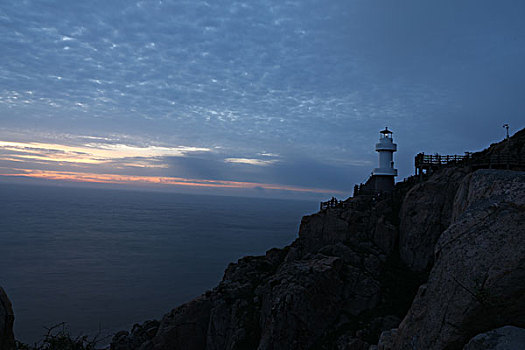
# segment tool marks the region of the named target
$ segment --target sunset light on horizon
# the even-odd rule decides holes
[[[201,188],[221,188],[244,189],[254,189],[258,188],[266,190],[274,190],[298,192],[307,192],[323,194],[335,193],[336,194],[343,194],[343,192],[331,189],[302,188],[300,187],[272,184],[258,183],[210,180],[191,179],[168,177],[140,176],[109,174],[83,173],[36,170],[11,169],[11,173],[0,173],[0,176],[12,176],[29,177],[38,179],[61,180],[79,182],[114,184],[144,184],[167,185],[183,186]]]
[[[149,146],[139,147],[120,144],[89,143],[75,146],[37,142],[16,142],[0,141],[0,161],[14,164],[10,167],[0,167],[0,176],[9,177],[24,177],[28,178],[74,182],[111,184],[132,185],[184,186],[189,188],[256,189],[314,193],[327,195],[336,193],[345,194],[335,189],[324,189],[266,183],[189,178],[150,175],[146,176],[126,173],[125,169],[143,169],[154,170],[167,169],[170,165],[162,163],[165,157],[183,157],[192,152],[213,152],[208,148],[188,147],[184,146],[172,147]],[[226,158],[223,162],[264,166],[269,165],[278,160],[237,158]],[[21,166],[33,163],[44,164],[53,169],[37,169],[19,168],[15,165]],[[103,173],[108,167],[112,170],[120,173]],[[75,171],[60,171],[65,168],[69,168]]]

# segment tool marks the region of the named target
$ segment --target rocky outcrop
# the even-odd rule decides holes
[[[480,334],[471,339],[467,345],[462,350],[510,350],[525,349],[525,329],[511,326],[506,326]]]
[[[202,297],[174,310],[163,319],[157,335],[150,344],[156,349],[245,349],[249,348],[270,349],[303,349],[325,342],[324,337],[330,337],[326,330],[344,328],[361,313],[374,309],[381,301],[381,284],[373,275],[379,272],[373,270],[373,266],[379,264],[371,256],[366,264],[371,269],[366,271],[361,267],[350,265],[352,259],[357,259],[356,254],[344,245],[336,245],[327,248],[321,253],[301,259],[283,262],[272,274],[274,267],[268,257],[245,258],[229,267],[221,284],[215,289]],[[267,278],[250,280],[250,276],[263,276]]]
[[[448,228],[452,219],[454,196],[461,182],[467,173],[467,169],[457,168],[448,168],[436,174],[426,181],[416,185],[409,191],[403,202],[400,214],[400,224],[399,251],[401,258],[411,270],[422,272],[429,269],[433,263],[434,247],[441,234]]]
[[[13,331],[14,315],[11,303],[4,290],[0,286],[0,350],[15,350],[15,341]]]
[[[479,170],[472,173],[472,168],[450,167],[437,171],[422,182],[415,178],[397,185],[392,196],[359,196],[349,199],[341,206],[327,209],[302,219],[298,238],[288,247],[268,251],[265,256],[243,258],[228,267],[219,285],[198,298],[171,311],[160,322],[157,331],[147,325],[138,325],[130,332],[119,333],[113,340],[112,349],[204,349],[210,350],[227,349],[367,349],[389,350],[394,349],[462,349],[476,334],[507,325],[525,327],[525,243],[525,173],[497,170]],[[524,130],[507,143],[494,145],[486,154],[509,152],[509,145],[524,148],[525,134]]]
[[[525,129],[522,129],[514,134],[508,141],[506,139],[494,144],[491,144],[491,146],[484,150],[473,154],[474,159],[487,158],[495,158],[499,156],[510,156],[511,159],[521,159],[525,153]]]
[[[407,309],[419,283],[411,282],[412,276],[393,255],[397,242],[397,205],[392,204],[393,199],[360,197],[347,201],[344,207],[332,208],[303,218],[298,238],[290,247],[269,250],[265,256],[243,258],[228,267],[220,284],[200,297],[171,311],[162,320],[154,337],[145,341],[141,326],[128,333],[119,333],[112,341],[112,349],[305,349],[309,348],[330,349],[366,349],[375,342],[382,331],[397,326]]]
[[[163,318],[156,337],[142,345],[142,349],[309,349],[366,349],[372,344],[378,344],[378,349],[453,349],[463,347],[475,334],[507,324],[521,325],[524,321],[520,311],[525,309],[523,284],[515,281],[524,281],[523,256],[525,174],[517,172],[481,170],[468,175],[464,169],[446,169],[429,180],[410,189],[401,203],[361,198],[348,201],[345,208],[334,208],[303,218],[298,239],[289,248],[269,250],[265,256],[244,258],[229,266],[220,285],[197,299],[174,310]],[[421,286],[406,316],[397,330],[380,333],[396,327],[409,308],[418,280],[396,257],[397,248],[413,270],[433,266],[427,283]],[[398,235],[412,238],[397,241]],[[425,198],[424,193],[430,193],[432,198]]]
[[[457,192],[454,198],[452,217],[452,221],[457,221],[462,214],[469,208],[473,207],[479,203],[482,204],[487,202],[496,203],[500,202],[513,203],[519,206],[525,205],[525,198],[523,190],[523,173],[507,171],[480,170],[468,175]]]
[[[341,309],[346,307],[350,309],[345,301],[351,299],[363,301],[361,309],[366,309],[375,306],[379,286],[370,278],[361,279],[362,274],[359,269],[351,270],[340,257],[326,256],[320,254],[311,258],[285,263],[269,281],[258,288],[256,294],[261,300],[261,315],[260,319],[261,333],[259,348],[264,349],[284,349],[289,348],[298,349],[309,348],[320,338],[328,325],[332,325],[338,316]],[[353,279],[353,283],[359,283],[372,294],[354,296],[345,286],[346,279]]]
[[[132,328],[131,332],[125,331],[121,331],[115,334],[113,338],[113,349],[118,350],[123,350],[134,349],[138,348],[143,344],[148,342],[154,337],[158,330],[159,326],[159,322],[155,320],[150,320],[140,324],[135,324]]]
[[[453,216],[458,218],[441,236],[435,248],[435,256],[436,262],[425,285],[421,286],[415,299],[407,315],[399,327],[394,348],[399,349],[421,348],[426,349],[453,349],[462,347],[471,337],[481,332],[509,324],[525,327],[525,243],[525,173],[507,171],[481,170],[465,178],[456,197]]]
[[[464,345],[474,334],[519,320],[518,311],[522,306],[519,295],[524,294],[522,285],[509,282],[523,279],[520,268],[524,254],[517,248],[523,232],[523,195],[524,174],[504,171],[481,171],[468,175],[464,169],[447,169],[428,181],[398,194],[399,202],[361,197],[349,200],[343,208],[334,208],[303,218],[298,238],[290,247],[269,250],[265,256],[243,258],[228,267],[221,282],[217,287],[191,302],[175,309],[164,317],[154,337],[142,342],[141,349],[360,349],[375,344],[381,349],[420,347],[430,349],[453,348]],[[420,281],[397,257],[396,251],[411,252],[410,268],[434,266],[426,284],[420,287],[417,296],[399,329],[385,333],[379,338],[380,333],[395,327],[406,314]],[[113,349],[125,343],[132,350],[137,342],[132,332],[114,339]],[[398,241],[397,235],[414,238]],[[432,199],[425,198],[424,193],[431,193]],[[426,246],[426,251],[418,252],[420,246]],[[436,204],[440,210],[431,210]]]

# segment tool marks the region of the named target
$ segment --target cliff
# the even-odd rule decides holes
[[[338,344],[354,343],[368,349],[368,343],[376,340],[382,330],[393,328],[399,323],[419,285],[417,278],[403,267],[399,259],[393,254],[397,232],[397,211],[392,199],[376,202],[369,196],[348,201],[346,207],[334,208],[303,218],[297,241],[283,249],[272,249],[263,256],[242,258],[236,263],[229,265],[220,284],[200,297],[171,311],[161,321],[155,336],[141,345],[143,349],[282,349],[332,348]],[[115,335],[113,349],[134,349],[144,339],[145,327],[137,326],[130,334],[122,333]]]
[[[420,183],[414,178],[397,185],[392,196],[384,197],[359,196],[346,200],[343,204],[303,218],[298,237],[289,247],[269,250],[264,256],[246,257],[229,265],[220,284],[200,297],[169,312],[160,322],[135,326],[131,332],[121,332],[114,337],[111,349],[376,349],[462,349],[475,335],[507,325],[525,327],[524,313],[525,277],[524,268],[525,172],[503,170],[480,170],[473,172],[471,168],[456,166],[441,169]],[[521,154],[525,138],[523,129],[507,142],[502,142],[474,155],[478,157],[506,152],[510,144],[513,154]]]
[[[454,197],[451,215],[451,225],[440,235],[434,248],[434,263],[427,282],[421,286],[406,316],[397,330],[391,331],[389,345],[383,349],[461,349],[472,337],[489,330],[509,325],[521,327],[525,326],[525,229],[525,172],[489,170],[479,170],[465,177]]]

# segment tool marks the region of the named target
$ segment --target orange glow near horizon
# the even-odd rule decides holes
[[[290,191],[300,193],[316,193],[325,194],[342,192],[333,190],[267,183],[261,183],[237,181],[199,179],[152,175],[141,175],[109,174],[104,172],[122,171],[126,172],[125,168],[168,168],[164,158],[169,157],[186,157],[189,153],[214,152],[209,148],[182,146],[169,147],[151,146],[140,147],[120,144],[84,143],[80,145],[65,145],[54,143],[0,141],[0,161],[17,162],[13,167],[0,167],[0,176],[13,177],[27,177],[32,178],[76,182],[137,185],[183,186],[188,188],[245,189],[257,189]],[[267,166],[279,161],[274,159],[227,158],[223,161],[230,163],[240,163],[255,166]],[[23,163],[33,163],[56,167],[52,170],[32,169],[24,168]],[[67,169],[61,170],[64,165],[75,170]]]
[[[129,158],[152,158],[170,156],[183,156],[188,153],[193,152],[209,152],[210,148],[188,147],[184,146],[170,147],[149,146],[143,147],[130,146],[122,144],[102,144],[96,143],[86,144],[79,146],[71,146],[52,143],[32,142],[16,142],[0,141],[0,150],[4,150],[10,152],[16,152],[10,155],[11,160],[20,158],[56,162],[65,162],[81,164],[102,164],[114,160]],[[151,167],[160,167],[153,165],[147,165]]]
[[[42,179],[92,183],[119,184],[143,184],[170,185],[203,188],[219,188],[242,189],[249,189],[262,188],[268,190],[283,190],[297,192],[324,193],[342,193],[339,191],[325,189],[307,188],[292,186],[273,184],[218,180],[192,179],[173,177],[144,176],[109,174],[83,173],[55,171],[20,169],[10,169],[18,172],[16,173],[0,173],[0,176],[4,176],[13,177],[17,176]]]

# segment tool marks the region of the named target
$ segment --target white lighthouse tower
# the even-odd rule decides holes
[[[397,176],[397,169],[394,168],[393,153],[397,151],[397,145],[393,143],[392,132],[386,126],[385,129],[380,132],[380,137],[379,141],[376,145],[376,150],[379,154],[379,167],[374,169],[372,173],[372,182],[376,192],[391,192],[394,186],[394,177]]]

